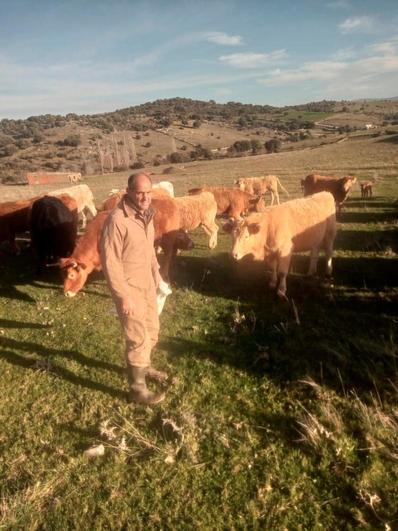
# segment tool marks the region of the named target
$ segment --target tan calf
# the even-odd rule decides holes
[[[278,206],[268,207],[266,212],[250,214],[244,221],[226,224],[223,229],[232,234],[233,242],[232,255],[237,261],[247,255],[252,255],[255,260],[266,261],[271,265],[272,272],[270,284],[270,288],[276,288],[278,296],[286,297],[286,278],[288,273],[293,252],[311,251],[308,275],[315,274],[320,247],[324,248],[327,264],[327,274],[332,275],[332,257],[334,240],[336,235],[336,227],[335,204],[333,196],[326,191],[307,198],[292,200]]]
[[[209,248],[212,249],[216,247],[217,243],[217,237],[218,227],[215,222],[215,218],[217,214],[217,203],[212,193],[208,192],[202,192],[197,195],[194,195],[172,198],[179,210],[180,216],[180,228],[188,231],[193,230],[200,226],[202,226],[205,232],[210,236],[209,241]]]
[[[289,195],[286,189],[282,185],[279,180],[277,176],[273,175],[269,175],[262,177],[255,177],[241,178],[237,180],[234,184],[239,187],[240,190],[245,191],[253,195],[258,196],[264,196],[268,191],[271,195],[271,205],[273,205],[275,197],[277,204],[280,204],[279,197],[278,189],[278,185],[287,195]]]

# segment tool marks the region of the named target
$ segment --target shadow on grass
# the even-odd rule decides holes
[[[361,210],[363,211],[344,211],[337,214],[337,221],[340,223],[373,223],[392,222],[397,219],[397,213],[391,210],[379,212],[369,211]]]
[[[398,303],[397,259],[372,257],[348,258],[338,256],[334,262],[334,278],[332,282],[302,277],[308,266],[308,256],[296,255],[293,260],[292,273],[288,278],[288,301],[278,301],[266,285],[265,265],[254,262],[245,264],[231,262],[226,252],[210,258],[178,257],[174,270],[176,284],[210,297],[218,297],[234,301],[244,319],[240,324],[234,321],[233,308],[219,315],[212,324],[217,333],[209,333],[201,339],[175,338],[163,338],[161,345],[169,352],[182,357],[191,356],[195,359],[210,359],[219,364],[229,365],[261,377],[266,374],[282,386],[291,381],[311,378],[344,393],[342,381],[346,389],[355,389],[358,394],[388,387],[386,383],[397,370],[398,360],[392,349],[390,338],[396,330],[396,319]],[[324,260],[320,261],[320,272],[324,267]]]
[[[31,369],[37,369],[36,360],[29,357],[25,357],[16,351],[21,351],[30,354],[38,354],[44,358],[53,358],[62,357],[68,359],[72,359],[87,368],[97,368],[115,372],[118,374],[124,374],[124,369],[117,365],[88,357],[76,351],[66,351],[45,347],[42,345],[30,342],[19,341],[9,338],[0,338],[0,357],[11,364]],[[117,398],[125,399],[125,393],[122,392],[99,382],[95,382],[89,379],[76,374],[65,368],[54,364],[51,359],[51,373],[73,384],[78,385],[105,393]]]
[[[15,321],[4,319],[0,319],[0,328],[9,328],[20,329],[24,328],[37,329],[48,329],[48,326],[44,324],[27,322],[23,322]]]
[[[344,206],[351,208],[379,208],[390,209],[392,205],[391,199],[387,199],[383,200],[383,198],[374,195],[372,198],[362,199],[352,199],[345,203],[344,202]]]
[[[366,252],[383,252],[390,248],[394,252],[398,252],[398,235],[395,230],[375,230],[371,231],[351,230],[340,230],[337,234],[335,245],[336,250],[348,250]]]

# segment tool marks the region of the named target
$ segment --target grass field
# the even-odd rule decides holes
[[[339,175],[354,174],[361,178],[377,177],[374,200],[362,201],[356,188],[339,217],[333,282],[304,279],[307,257],[295,255],[288,284],[289,301],[278,302],[266,288],[264,270],[257,264],[234,264],[229,256],[230,237],[220,233],[218,248],[209,252],[203,232],[194,232],[195,250],[178,256],[172,272],[173,290],[161,318],[161,338],[153,358],[155,365],[171,374],[166,401],[155,409],[127,405],[121,332],[105,282],[100,274],[93,276],[83,292],[71,300],[64,298],[56,270],[37,280],[29,249],[17,257],[5,255],[0,266],[0,369],[2,385],[0,449],[0,529],[395,529],[398,525],[398,355],[396,343],[398,312],[397,238],[398,156],[390,137],[374,139],[360,139],[295,153],[179,165],[174,173],[164,177],[158,167],[155,179],[172,178],[179,195],[198,183],[227,184],[241,176],[277,173],[293,198],[299,195],[299,178],[314,170]],[[124,187],[127,173],[87,178],[99,204],[111,187]],[[1,187],[4,200],[43,192],[42,187]],[[89,458],[85,450],[103,444],[105,455]]]

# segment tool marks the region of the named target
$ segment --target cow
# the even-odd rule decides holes
[[[159,183],[153,184],[152,190],[163,190],[167,192],[171,197],[175,197],[174,188],[173,184],[169,181],[160,181]]]
[[[280,181],[277,176],[273,175],[269,175],[262,177],[253,177],[241,178],[236,180],[234,184],[241,190],[249,193],[256,196],[263,196],[270,191],[271,197],[271,206],[273,205],[275,197],[277,204],[280,204],[278,189],[278,185],[287,195],[289,195],[288,191],[283,187]]]
[[[58,263],[60,267],[63,280],[65,297],[74,297],[84,286],[90,273],[95,270],[101,270],[101,265],[99,251],[99,243],[104,223],[111,210],[107,209],[98,213],[96,217],[88,223],[85,233],[80,237],[70,257],[60,259]],[[172,199],[159,198],[153,200],[153,205],[156,211],[154,216],[155,238],[155,243],[161,246],[165,253],[163,264],[160,272],[164,280],[168,280],[170,263],[178,249],[192,249],[193,243],[184,231],[180,230],[179,212]]]
[[[363,199],[372,198],[373,194],[373,188],[374,182],[372,181],[363,181],[358,184],[360,184],[361,192],[361,198]]]
[[[155,248],[159,247],[163,250],[164,256],[160,261],[161,265],[160,270],[161,276],[167,281],[169,281],[169,272],[171,264],[176,255],[179,250],[190,250],[195,246],[189,237],[186,230],[183,226],[181,219],[180,211],[174,199],[170,197],[153,197],[151,203],[155,211],[154,220],[155,238]]]
[[[306,176],[302,183],[304,193],[304,197],[323,191],[327,191],[332,194],[339,210],[341,209],[341,206],[346,199],[353,185],[356,181],[355,177],[348,176],[340,178],[337,177],[323,176],[315,174],[311,174]]]
[[[60,197],[45,196],[33,202],[30,214],[30,225],[31,241],[32,247],[37,254],[38,262],[37,272],[40,274],[45,266],[53,263],[63,256],[69,256],[72,252],[74,248],[77,236],[77,205],[74,199],[67,197],[68,207]]]
[[[264,207],[262,199],[239,189],[230,187],[209,187],[194,188],[187,191],[189,194],[194,195],[206,191],[212,193],[217,203],[217,215],[235,219],[241,219],[242,215],[249,211],[262,211]]]
[[[62,194],[66,194],[75,199],[77,203],[78,208],[78,212],[81,218],[82,228],[85,228],[87,220],[86,215],[87,211],[92,217],[95,217],[97,213],[96,207],[95,207],[93,194],[88,185],[84,184],[80,184],[78,185],[55,190],[47,193],[47,195],[52,196],[58,196]]]
[[[223,226],[225,231],[232,234],[233,244],[231,254],[236,261],[250,254],[256,260],[267,262],[271,265],[271,279],[269,284],[272,289],[276,289],[277,295],[282,298],[286,298],[286,278],[289,271],[290,263],[293,252],[311,251],[308,275],[313,275],[316,271],[319,250],[323,246],[326,257],[327,276],[332,274],[332,262],[333,246],[336,234],[336,212],[334,198],[330,192],[320,192],[309,197],[292,200],[277,206],[268,207],[266,211],[261,213],[252,213],[243,221],[230,222]]]
[[[201,192],[200,194],[173,198],[172,200],[178,207],[180,215],[180,228],[187,231],[194,230],[201,225],[208,236],[210,237],[208,245],[211,250],[217,246],[217,237],[218,227],[215,221],[217,213],[217,204],[213,194],[209,192]]]
[[[86,282],[89,274],[94,270],[101,270],[101,266],[99,252],[98,248],[103,226],[105,221],[109,215],[110,211],[104,211],[98,213],[87,225],[85,233],[78,239],[76,246],[70,256],[61,258],[58,262],[60,267],[64,285],[64,295],[68,297],[73,297],[82,289]]]
[[[14,253],[18,253],[20,250],[15,238],[17,233],[29,231],[29,225],[30,213],[32,205],[40,196],[39,196],[27,199],[5,202],[0,204],[0,243],[7,240]]]

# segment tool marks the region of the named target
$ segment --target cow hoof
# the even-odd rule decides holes
[[[276,293],[277,298],[280,300],[288,301],[288,296],[287,298],[286,293],[281,291],[282,290],[277,290]]]

